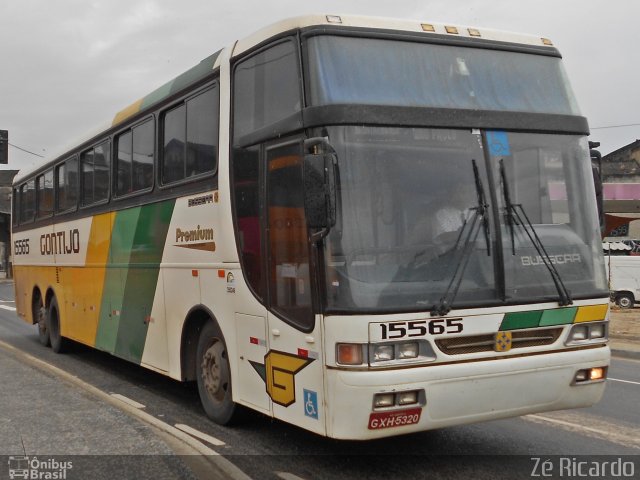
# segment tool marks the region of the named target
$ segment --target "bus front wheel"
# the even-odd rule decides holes
[[[56,297],[52,297],[47,313],[47,322],[49,329],[50,341],[52,350],[56,353],[62,353],[68,349],[68,340],[62,337],[60,330],[60,320],[59,309]]]
[[[231,375],[226,344],[219,326],[212,321],[208,321],[203,327],[200,333],[197,349],[196,366],[196,373],[199,395],[204,409],[208,417],[221,425],[228,425],[235,419],[237,407],[232,398]]]

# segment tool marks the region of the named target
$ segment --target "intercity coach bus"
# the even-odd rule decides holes
[[[60,353],[74,340],[181,381],[196,381],[204,410],[216,423],[229,424],[246,407],[319,434],[342,439],[369,439],[552,410],[593,405],[602,397],[609,363],[607,287],[587,138],[589,130],[568,83],[559,52],[548,39],[453,25],[329,15],[289,19],[234,43],[117,114],[110,125],[69,150],[17,176],[13,188],[13,253],[17,307],[20,317],[37,327],[41,343]]]

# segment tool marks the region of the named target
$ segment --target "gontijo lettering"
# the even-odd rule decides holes
[[[40,235],[40,251],[41,255],[68,254],[79,253],[80,249],[80,233],[78,229],[74,229],[67,231],[63,231]]]

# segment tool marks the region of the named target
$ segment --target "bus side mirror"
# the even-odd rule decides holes
[[[337,158],[334,153],[324,153],[320,154],[308,154],[304,156],[303,172],[304,190],[304,204],[307,224],[308,228],[329,229],[335,225],[336,221],[336,170]]]
[[[592,169],[598,212],[598,216],[601,232],[604,238],[605,231],[604,198],[602,174],[602,154],[597,150],[594,149],[601,144],[598,142],[593,142],[589,141],[590,153]]]

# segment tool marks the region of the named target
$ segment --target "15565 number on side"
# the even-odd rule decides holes
[[[428,335],[455,334],[463,332],[463,322],[461,318],[451,318],[447,319],[420,320],[408,321],[404,321],[375,324],[378,330],[376,337],[379,335],[379,340],[388,340],[401,339],[407,337],[422,337]]]

